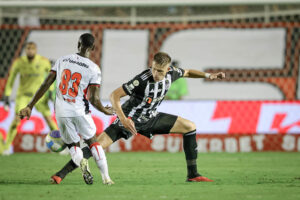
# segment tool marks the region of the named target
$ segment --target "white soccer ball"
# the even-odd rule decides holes
[[[45,141],[47,146],[51,151],[55,152],[59,152],[63,151],[66,147],[65,143],[62,141],[60,133],[58,130],[54,130],[47,134]]]

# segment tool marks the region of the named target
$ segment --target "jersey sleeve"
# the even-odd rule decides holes
[[[131,80],[126,83],[123,84],[122,87],[126,94],[130,96],[134,94],[139,92],[139,90],[141,90],[143,86],[144,85],[142,80],[140,76],[137,76],[135,77]]]
[[[171,71],[170,69],[172,77],[172,82],[173,82],[182,77],[183,77],[185,72],[184,69],[171,66]]]
[[[56,60],[55,64],[53,66],[50,71],[52,71],[57,72],[59,64],[60,64],[60,59]]]
[[[10,96],[12,91],[13,86],[16,76],[19,72],[19,64],[21,61],[22,60],[18,59],[14,61],[10,71],[8,79],[6,84],[5,91],[5,96]]]
[[[101,72],[99,67],[97,66],[96,66],[93,71],[92,74],[92,76],[90,80],[89,85],[100,85],[101,83]]]

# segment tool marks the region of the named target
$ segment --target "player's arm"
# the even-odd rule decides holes
[[[49,59],[45,58],[43,58],[43,63],[45,67],[45,74],[47,74],[51,69],[51,63]],[[53,98],[52,100],[53,94],[55,91],[55,84],[51,84],[51,85],[48,90],[49,92],[49,100],[50,98],[53,102],[54,100]],[[54,95],[55,97],[55,94]]]
[[[4,96],[3,98],[6,109],[8,110],[9,106],[9,96],[11,95],[13,86],[16,76],[19,72],[19,68],[18,66],[20,61],[19,60],[18,58],[13,64],[9,73],[9,76],[5,87],[5,91]]]
[[[134,123],[131,119],[127,118],[124,113],[121,106],[120,99],[125,96],[127,96],[127,95],[122,87],[120,87],[118,88],[112,92],[110,96],[110,100],[115,111],[120,120],[124,127],[130,131],[133,135],[136,135],[137,133]]]
[[[52,71],[48,74],[48,76],[47,77],[35,94],[34,96],[28,105],[20,111],[19,115],[21,119],[27,117],[29,120],[31,113],[33,107],[38,101],[45,93],[54,81],[55,81],[56,77],[56,73]]]
[[[95,108],[101,112],[102,112],[107,115],[111,115],[115,113],[114,112],[112,108],[107,106],[105,108],[102,104],[100,98],[100,89],[99,85],[90,85],[88,91],[88,98],[90,102]]]
[[[184,69],[184,73],[183,77],[194,78],[208,78],[212,80],[215,79],[221,79],[225,78],[225,74],[224,72],[210,73],[206,73],[198,70],[190,69],[186,69],[185,71]]]

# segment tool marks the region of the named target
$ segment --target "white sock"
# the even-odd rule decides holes
[[[83,153],[80,147],[74,146],[72,146],[69,150],[71,157],[74,163],[78,166],[80,166],[80,163],[83,158]]]
[[[100,170],[102,177],[103,181],[104,180],[110,179],[108,171],[107,159],[106,158],[105,153],[102,147],[99,143],[93,143],[90,147],[90,149],[94,158],[95,162],[96,160],[97,165]]]

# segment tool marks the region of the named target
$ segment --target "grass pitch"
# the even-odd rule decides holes
[[[73,199],[126,200],[160,200],[185,200],[199,199],[212,200],[245,200],[249,199],[276,200],[300,199],[300,153],[239,153],[235,154],[221,153],[198,154],[198,166],[200,173],[214,180],[214,182],[196,183],[185,183],[186,170],[184,153],[107,153],[111,178],[115,181],[115,185],[106,186],[101,183],[100,174],[93,160],[89,161],[94,177],[94,185],[88,185],[84,183],[79,169],[68,175],[60,185],[51,185],[48,181],[50,176],[59,169],[69,160],[70,156],[61,156],[57,154],[22,154],[18,153],[8,157],[0,156],[0,200],[54,199],[75,200]]]

